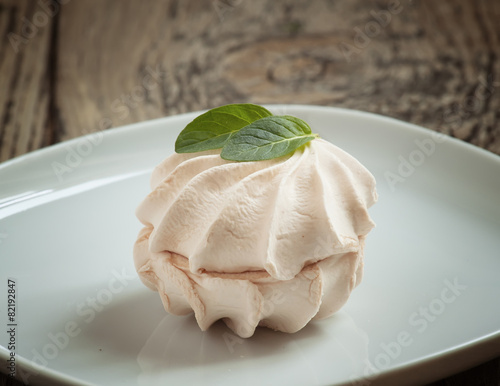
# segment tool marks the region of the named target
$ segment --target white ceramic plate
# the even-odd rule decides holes
[[[377,177],[380,200],[370,211],[378,226],[367,239],[365,277],[345,307],[330,319],[312,323],[298,333],[291,335],[260,329],[247,341],[235,337],[220,323],[203,334],[192,317],[178,317],[165,314],[158,295],[142,286],[133,269],[132,246],[140,226],[133,211],[149,190],[149,175],[154,165],[173,152],[173,145],[178,132],[199,112],[142,123],[73,140],[14,159],[0,166],[0,231],[2,332],[0,354],[2,364],[7,358],[6,310],[8,277],[17,282],[16,343],[18,377],[35,384],[77,383],[135,385],[176,384],[302,385],[369,382],[391,384],[427,382],[471,366],[500,354],[500,157],[458,141],[403,122],[357,111],[311,106],[269,106],[274,113],[295,115],[306,120],[319,134],[357,157]]]

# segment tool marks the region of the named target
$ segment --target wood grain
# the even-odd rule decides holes
[[[32,2],[11,0],[2,2],[0,8],[0,30],[3,37],[0,43],[0,161],[46,146],[53,142],[50,137],[50,132],[45,130],[49,123],[50,86],[49,63],[52,26],[52,22],[48,21],[44,27],[24,28],[23,19],[32,20],[37,10],[36,3]],[[13,35],[9,36],[9,32],[21,37],[23,41],[12,45],[10,39],[16,39]]]
[[[0,162],[33,150],[87,133],[139,121],[236,102],[316,104],[352,108],[390,116],[443,132],[500,155],[500,2],[484,0],[430,1],[322,1],[223,0],[201,1],[65,0],[52,15],[37,2],[26,0],[0,0],[0,134]],[[475,384],[498,385],[500,362],[499,357],[467,372],[436,382],[434,386]],[[30,23],[36,26],[34,32],[25,26]],[[13,40],[13,33],[22,39]]]

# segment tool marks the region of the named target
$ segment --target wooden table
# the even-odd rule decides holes
[[[391,116],[451,135],[500,155],[500,2],[495,0],[463,0],[451,2],[406,0],[394,1],[331,0],[313,1],[231,0],[190,1],[76,0],[39,0],[0,0],[0,162],[55,143],[92,132],[139,121],[236,102],[316,104],[352,108]],[[500,357],[432,385],[499,385]]]

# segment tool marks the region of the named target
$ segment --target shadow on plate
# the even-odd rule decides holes
[[[341,366],[352,367],[354,362],[359,363],[359,358],[367,357],[368,340],[365,333],[357,327],[351,317],[342,311],[325,320],[312,322],[295,334],[276,332],[266,328],[259,327],[251,338],[243,339],[234,334],[222,321],[216,322],[209,330],[204,332],[199,329],[193,314],[186,316],[175,316],[165,312],[157,293],[144,289],[140,289],[113,303],[97,314],[95,320],[89,324],[84,332],[85,338],[94,340],[107,354],[111,354],[114,360],[135,360],[139,367],[139,384],[147,384],[153,380],[162,382],[184,379],[187,373],[195,381],[201,381],[206,374],[218,375],[233,371],[249,374],[255,370],[255,366],[273,366],[279,369],[278,363],[286,363],[287,367],[294,366],[313,375],[318,373],[316,367],[325,365],[330,367],[335,363]]]
[[[289,334],[273,331],[259,326],[252,338],[242,339],[235,334],[221,321],[216,322],[205,332],[201,331],[197,324],[193,314],[185,316],[177,316],[166,313],[157,294],[144,288],[131,293],[125,298],[117,299],[95,315],[95,319],[87,325],[82,335],[99,343],[100,346],[121,356],[136,356],[140,353],[144,357],[157,358],[161,357],[177,366],[192,366],[194,361],[202,363],[231,360],[237,351],[237,356],[244,355],[269,355],[277,350],[281,350],[291,340],[307,339],[321,332],[312,322],[296,334]],[[267,344],[271,341],[272,345]]]

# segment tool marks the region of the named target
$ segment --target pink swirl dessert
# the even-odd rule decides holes
[[[365,237],[374,226],[366,209],[377,201],[374,178],[355,158],[325,140],[316,139],[290,155],[265,161],[237,162],[222,160],[219,149],[187,154],[173,154],[156,167],[151,178],[152,191],[137,209],[137,217],[144,224],[134,248],[135,265],[142,281],[150,288],[158,291],[166,311],[180,316],[193,312],[201,329],[205,330],[220,318],[240,337],[251,337],[258,325],[289,333],[300,331],[310,320],[328,317],[341,308],[354,288],[360,283],[363,271],[363,250]]]

